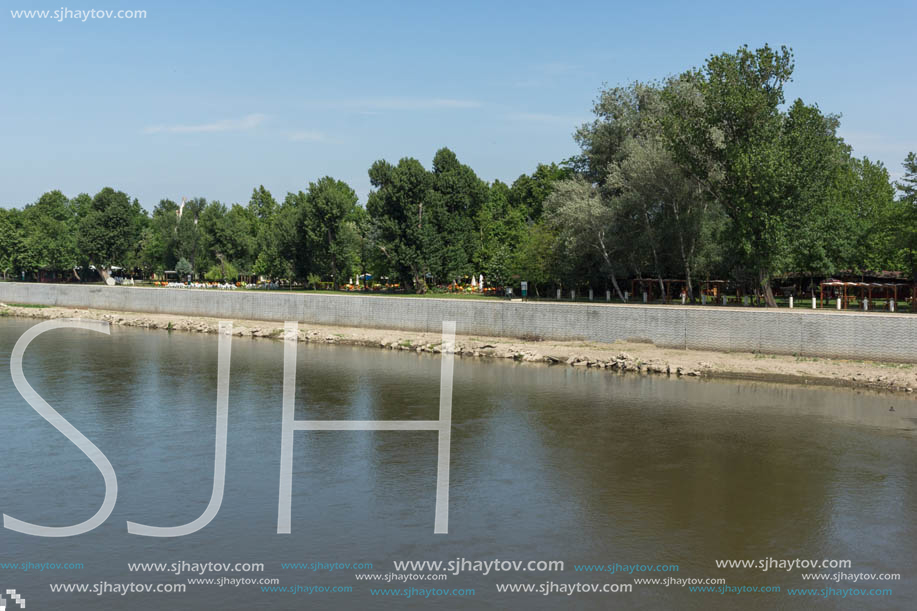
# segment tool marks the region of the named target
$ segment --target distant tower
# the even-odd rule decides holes
[[[181,218],[186,201],[186,197],[182,197],[182,202],[180,207],[178,211],[177,212],[179,219]]]

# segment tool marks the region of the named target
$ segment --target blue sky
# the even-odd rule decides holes
[[[857,155],[883,161],[896,176],[906,152],[917,149],[917,49],[913,41],[917,2],[761,2],[749,7],[743,2],[410,2],[183,2],[59,0],[55,3],[3,0],[0,34],[0,206],[20,206],[57,187],[70,196],[111,186],[124,190],[151,209],[161,198],[205,197],[226,203],[247,202],[253,187],[263,184],[279,198],[327,174],[349,182],[364,202],[370,187],[366,172],[373,160],[413,156],[428,166],[436,149],[448,145],[484,179],[511,181],[540,162],[559,161],[577,152],[571,133],[590,116],[591,105],[602,85],[661,78],[701,64],[709,54],[750,46],[787,44],[795,50],[797,69],[787,97],[818,103],[823,111],[842,114],[842,133]],[[146,9],[146,19],[12,19],[11,9]]]

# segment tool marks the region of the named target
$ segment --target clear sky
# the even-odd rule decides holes
[[[373,160],[413,156],[428,166],[436,149],[448,145],[484,179],[511,181],[540,162],[561,161],[577,151],[571,132],[588,117],[600,86],[661,78],[703,63],[709,54],[750,46],[787,44],[795,50],[797,69],[787,97],[818,103],[823,111],[842,114],[842,133],[858,155],[883,161],[895,176],[908,150],[917,150],[917,85],[917,2],[641,2],[439,1],[207,2],[72,0],[52,2],[4,0],[0,22],[0,206],[20,206],[57,187],[70,196],[110,186],[124,190],[150,209],[162,198],[200,197],[246,203],[254,186],[264,184],[279,199],[326,174],[349,182],[364,202],[370,187],[366,172]],[[10,10],[145,9],[146,19],[13,19]]]

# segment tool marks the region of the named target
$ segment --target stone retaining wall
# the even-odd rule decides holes
[[[456,320],[458,334],[607,342],[618,340],[647,341],[661,347],[778,354],[903,362],[917,362],[917,315],[839,312],[799,308],[774,310],[713,306],[670,306],[527,302],[347,295],[196,289],[183,289],[0,282],[0,301],[109,310],[274,321],[296,320],[304,323],[431,332],[439,332],[443,320]]]

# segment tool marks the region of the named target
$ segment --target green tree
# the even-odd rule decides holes
[[[917,290],[917,154],[910,152],[907,156],[903,164],[905,172],[901,179],[896,182],[896,186],[901,195],[895,216],[897,229],[895,239],[898,250],[898,255],[903,265],[909,272]]]
[[[710,57],[703,69],[686,73],[681,79],[695,87],[700,96],[692,97],[667,93],[670,112],[665,119],[666,134],[677,159],[726,211],[732,220],[731,237],[743,263],[756,270],[768,306],[776,306],[770,283],[772,277],[785,262],[788,214],[792,207],[786,195],[793,183],[793,173],[783,140],[784,116],[779,109],[784,101],[783,87],[791,78],[794,67],[792,52],[785,46],[776,51],[766,45],[754,51],[742,46],[735,54],[725,53]]]
[[[712,237],[722,218],[699,182],[688,174],[671,154],[663,129],[670,98],[678,100],[697,98],[698,90],[685,80],[670,79],[662,84],[637,82],[603,91],[592,109],[597,118],[579,128],[575,137],[583,150],[574,163],[588,178],[601,186],[605,197],[616,199],[616,239],[620,244],[619,251],[627,260],[633,274],[639,277],[648,270],[657,278],[661,294],[665,292],[664,276],[679,274],[685,279],[687,296],[694,300],[693,279],[697,271],[707,271],[718,257]]]
[[[308,203],[305,209],[304,222],[305,233],[316,251],[314,257],[318,269],[331,276],[335,289],[339,287],[342,278],[352,273],[352,269],[356,262],[356,233],[353,224],[357,218],[357,195],[345,182],[326,176],[315,182],[310,184],[305,196]]]
[[[146,214],[136,199],[132,202],[126,193],[106,187],[94,196],[91,201],[82,201],[75,207],[79,216],[77,244],[84,259],[95,266],[106,280],[112,266],[127,267],[132,261],[134,251],[139,243],[142,231],[146,221]]]
[[[555,271],[558,267],[556,264],[557,238],[546,222],[540,221],[535,223],[528,224],[516,248],[517,255],[513,259],[512,269],[519,278],[531,282],[536,296],[540,296],[539,287],[552,283],[559,280]]]
[[[355,211],[352,226],[354,241],[353,245],[356,262],[356,270],[360,277],[360,284],[365,289],[366,276],[371,270],[376,271],[381,267],[381,253],[375,246],[375,231],[373,224],[365,207],[358,206]]]
[[[175,270],[181,280],[187,280],[193,273],[194,269],[191,263],[186,259],[182,257],[177,262],[175,266]]]
[[[694,279],[697,271],[709,271],[710,263],[718,257],[713,238],[722,221],[696,181],[687,176],[668,151],[660,134],[633,137],[624,143],[622,159],[610,163],[605,185],[606,197],[617,199],[618,239],[622,241],[622,248],[637,258],[646,261],[658,281],[661,295],[665,293],[664,276],[677,274],[684,278],[687,298],[694,301]]]
[[[0,269],[4,280],[20,268],[20,254],[23,248],[22,243],[23,239],[22,230],[22,212],[16,209],[0,209]]]
[[[141,241],[139,251],[140,266],[151,272],[161,273],[170,270],[174,270],[178,259],[178,242],[179,206],[171,200],[164,199],[157,204],[153,211],[146,229],[141,235]]]
[[[311,253],[303,234],[304,212],[307,202],[303,191],[296,194],[288,193],[282,205],[278,206],[269,216],[259,222],[258,239],[258,254],[254,264],[254,273],[265,276],[273,280],[288,279],[291,288],[295,278],[304,278],[311,270],[310,258]]]
[[[786,113],[782,134],[788,172],[788,187],[785,194],[788,209],[785,223],[787,259],[785,270],[794,273],[808,273],[813,277],[810,286],[814,297],[815,277],[832,274],[839,269],[861,269],[866,261],[857,259],[870,248],[862,241],[877,228],[874,217],[874,199],[861,188],[860,172],[864,169],[871,173],[871,167],[851,158],[850,149],[836,134],[840,119],[833,115],[825,115],[816,107],[796,100]]]
[[[253,190],[247,209],[254,218],[255,233],[252,273],[274,280],[287,279],[291,282],[297,274],[297,266],[303,246],[298,238],[302,230],[302,209],[305,197],[303,193],[289,194],[281,207],[270,192],[262,186]]]
[[[790,221],[793,261],[792,269],[798,272],[809,272],[814,278],[845,270],[864,272],[871,270],[877,271],[897,268],[895,240],[897,205],[887,171],[882,164],[850,157],[839,161],[830,185],[823,193],[799,199],[798,214]],[[799,177],[810,186],[817,183],[817,174]]]
[[[558,246],[565,255],[568,270],[574,270],[598,258],[598,265],[594,266],[605,274],[620,299],[624,299],[617,277],[622,259],[619,255],[615,223],[616,212],[614,200],[602,196],[598,188],[581,177],[575,177],[558,183],[545,202],[545,212],[548,221],[557,237]]]
[[[209,202],[201,213],[199,223],[201,233],[209,265],[219,267],[222,278],[235,278],[241,273],[249,273],[253,264],[253,253],[255,246],[257,218],[250,209],[235,204],[229,208],[218,202]]]
[[[34,272],[45,270],[53,272],[71,271],[77,264],[78,257],[76,242],[75,221],[67,199],[59,190],[44,193],[35,203],[25,207],[22,214],[22,248],[19,258],[22,269]]]
[[[508,195],[508,202],[511,209],[520,211],[529,221],[537,222],[542,218],[544,201],[553,190],[555,184],[559,181],[572,177],[574,173],[573,169],[567,165],[559,165],[553,162],[549,164],[538,164],[534,172],[530,175],[523,174],[514,181]]]
[[[665,110],[661,87],[656,84],[636,81],[628,85],[609,88],[602,91],[593,106],[594,120],[577,128],[574,137],[582,152],[572,160],[573,167],[590,181],[600,185],[604,184],[610,168],[624,159],[627,153],[625,147],[626,143],[636,137],[644,137],[658,133],[660,121]],[[679,91],[679,98],[684,95]]]
[[[237,279],[239,274],[238,270],[230,263],[224,260],[219,263],[212,266],[205,274],[205,279],[212,281],[233,281]]]
[[[206,198],[194,198],[183,203],[178,212],[179,216],[176,228],[176,248],[175,253],[177,257],[186,259],[192,267],[193,273],[199,273],[201,267],[206,266],[207,258],[206,243],[200,225],[200,217],[207,205]],[[200,261],[204,266],[199,265]]]
[[[248,206],[250,211],[259,219],[264,220],[269,218],[278,210],[278,204],[269,191],[262,184],[259,187],[253,190]]]
[[[545,201],[558,182],[572,176],[572,169],[553,163],[538,165],[531,175],[523,174],[514,181],[511,187],[498,180],[492,184],[486,197],[474,218],[475,236],[471,261],[473,268],[483,274],[490,284],[498,286],[513,285],[522,280],[528,281],[537,296],[540,288],[553,281],[553,235],[542,219]]]
[[[514,263],[527,226],[525,215],[521,209],[512,207],[510,203],[510,188],[500,181],[496,181],[491,185],[489,195],[477,214],[474,224],[477,228],[472,263],[475,269],[481,270],[491,284],[498,286],[504,286],[510,283],[519,272]]]
[[[402,281],[409,280],[417,293],[425,293],[428,287],[427,278],[430,273],[430,261],[437,245],[437,235],[430,208],[432,202],[430,173],[415,159],[403,158],[396,167],[383,160],[374,163],[369,171],[370,181],[375,190],[370,193],[367,204],[367,209],[375,229],[375,247],[384,255],[386,267]]]
[[[469,166],[460,163],[456,155],[447,148],[441,148],[434,156],[431,177],[428,215],[434,223],[433,239],[428,259],[432,277],[439,282],[447,282],[477,273],[471,264],[476,242],[476,231],[475,220],[488,198],[488,187]]]
[[[896,182],[896,187],[902,192],[902,199],[909,201],[917,201],[917,153],[910,152],[903,163],[905,172],[901,179]]]

